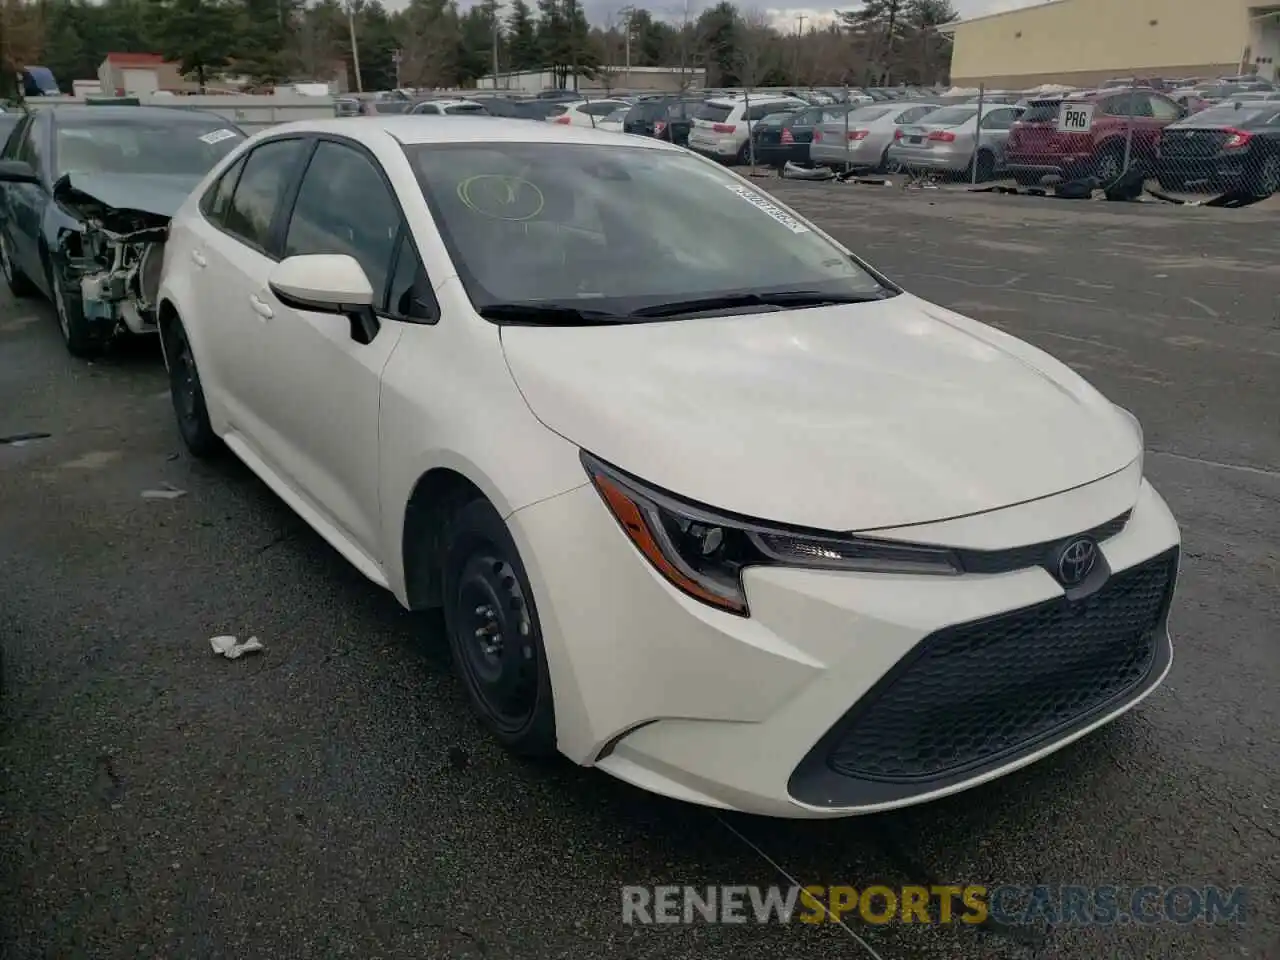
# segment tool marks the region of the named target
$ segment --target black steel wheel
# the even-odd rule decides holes
[[[556,752],[554,709],[548,665],[532,591],[512,537],[494,506],[481,498],[465,505],[452,516],[445,542],[444,575],[445,619],[455,666],[474,709],[495,737],[512,752],[531,757],[548,757]]]
[[[175,317],[166,325],[164,350],[169,374],[170,392],[180,434],[189,451],[196,457],[206,458],[220,451],[221,442],[213,430],[209,418],[198,370],[188,336],[180,320]]]

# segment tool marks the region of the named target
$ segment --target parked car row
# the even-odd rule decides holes
[[[801,819],[865,814],[924,802],[985,783],[1063,748],[1134,707],[1163,682],[1173,658],[1167,619],[1177,580],[1180,534],[1169,508],[1144,476],[1142,426],[1066,365],[1008,334],[915,297],[747,179],[654,137],[611,135],[574,124],[497,122],[478,116],[303,120],[246,138],[214,116],[155,108],[49,108],[22,122],[0,159],[0,237],[25,239],[22,263],[6,258],[9,283],[21,295],[16,268],[48,278],[48,244],[79,229],[59,258],[53,296],[78,297],[89,325],[114,331],[121,319],[88,308],[106,288],[141,286],[164,359],[177,433],[193,458],[234,455],[358,572],[410,611],[438,610],[422,640],[449,646],[462,694],[496,742],[521,757],[564,757],[665,796],[722,809]],[[102,277],[87,226],[106,217],[122,249]],[[65,178],[84,211],[72,225],[49,220]],[[165,217],[153,197],[165,183],[178,199]]]

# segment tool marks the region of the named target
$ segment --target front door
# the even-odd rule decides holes
[[[271,374],[255,377],[248,400],[272,444],[271,453],[279,468],[346,538],[380,566],[379,411],[382,372],[403,331],[398,321],[384,319],[372,341],[359,343],[345,317],[285,307],[264,281],[254,293],[268,314],[261,323],[261,354],[269,365]],[[283,235],[283,257],[310,254],[348,254],[360,262],[375,292],[375,306],[383,308],[404,218],[374,158],[349,142],[321,139],[312,155]]]

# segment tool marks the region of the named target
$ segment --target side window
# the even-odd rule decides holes
[[[438,115],[440,112],[439,107],[433,103],[424,103],[416,106],[412,112],[416,114],[425,114]]]
[[[202,198],[200,208],[206,217],[216,224],[224,223],[228,207],[239,177],[245,166],[245,158],[241,158],[222,174],[208,189]]]
[[[424,320],[433,321],[439,318],[439,309],[433,290],[418,252],[406,228],[402,230],[402,239],[399,245],[396,260],[389,279],[384,307],[385,311],[395,317],[413,320]]]
[[[229,232],[264,252],[269,251],[271,243],[271,229],[276,209],[306,146],[306,141],[299,139],[269,141],[253,150],[248,154],[221,225]]]
[[[1165,121],[1177,120],[1183,113],[1176,103],[1161,96],[1150,96],[1149,100],[1154,118]]]
[[[983,129],[1000,130],[1005,130],[1010,129],[1013,121],[1014,111],[1007,109],[998,109],[992,111],[983,118],[982,125]]]
[[[375,292],[375,301],[382,302],[402,216],[389,188],[372,161],[355,148],[330,141],[320,141],[304,175],[286,233],[285,256],[304,254],[346,254],[355,258],[364,269]]]

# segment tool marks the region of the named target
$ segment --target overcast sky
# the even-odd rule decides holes
[[[741,10],[757,9],[766,12],[779,27],[795,29],[799,15],[806,15],[806,28],[820,22],[833,20],[833,9],[842,9],[839,3],[824,7],[812,7],[814,0],[796,0],[796,6],[779,5],[776,0],[741,0],[736,4]],[[1043,0],[951,0],[962,19],[1036,4]],[[603,24],[612,16],[617,18],[617,11],[627,4],[627,0],[580,0],[592,22]],[[685,0],[633,0],[635,6],[649,9],[652,13],[674,20],[682,19]],[[714,5],[717,0],[687,0],[690,17],[695,17],[701,10]],[[389,9],[402,9],[408,0],[383,0]],[[464,10],[479,0],[459,0]],[[843,9],[852,9],[857,4],[849,3]]]

